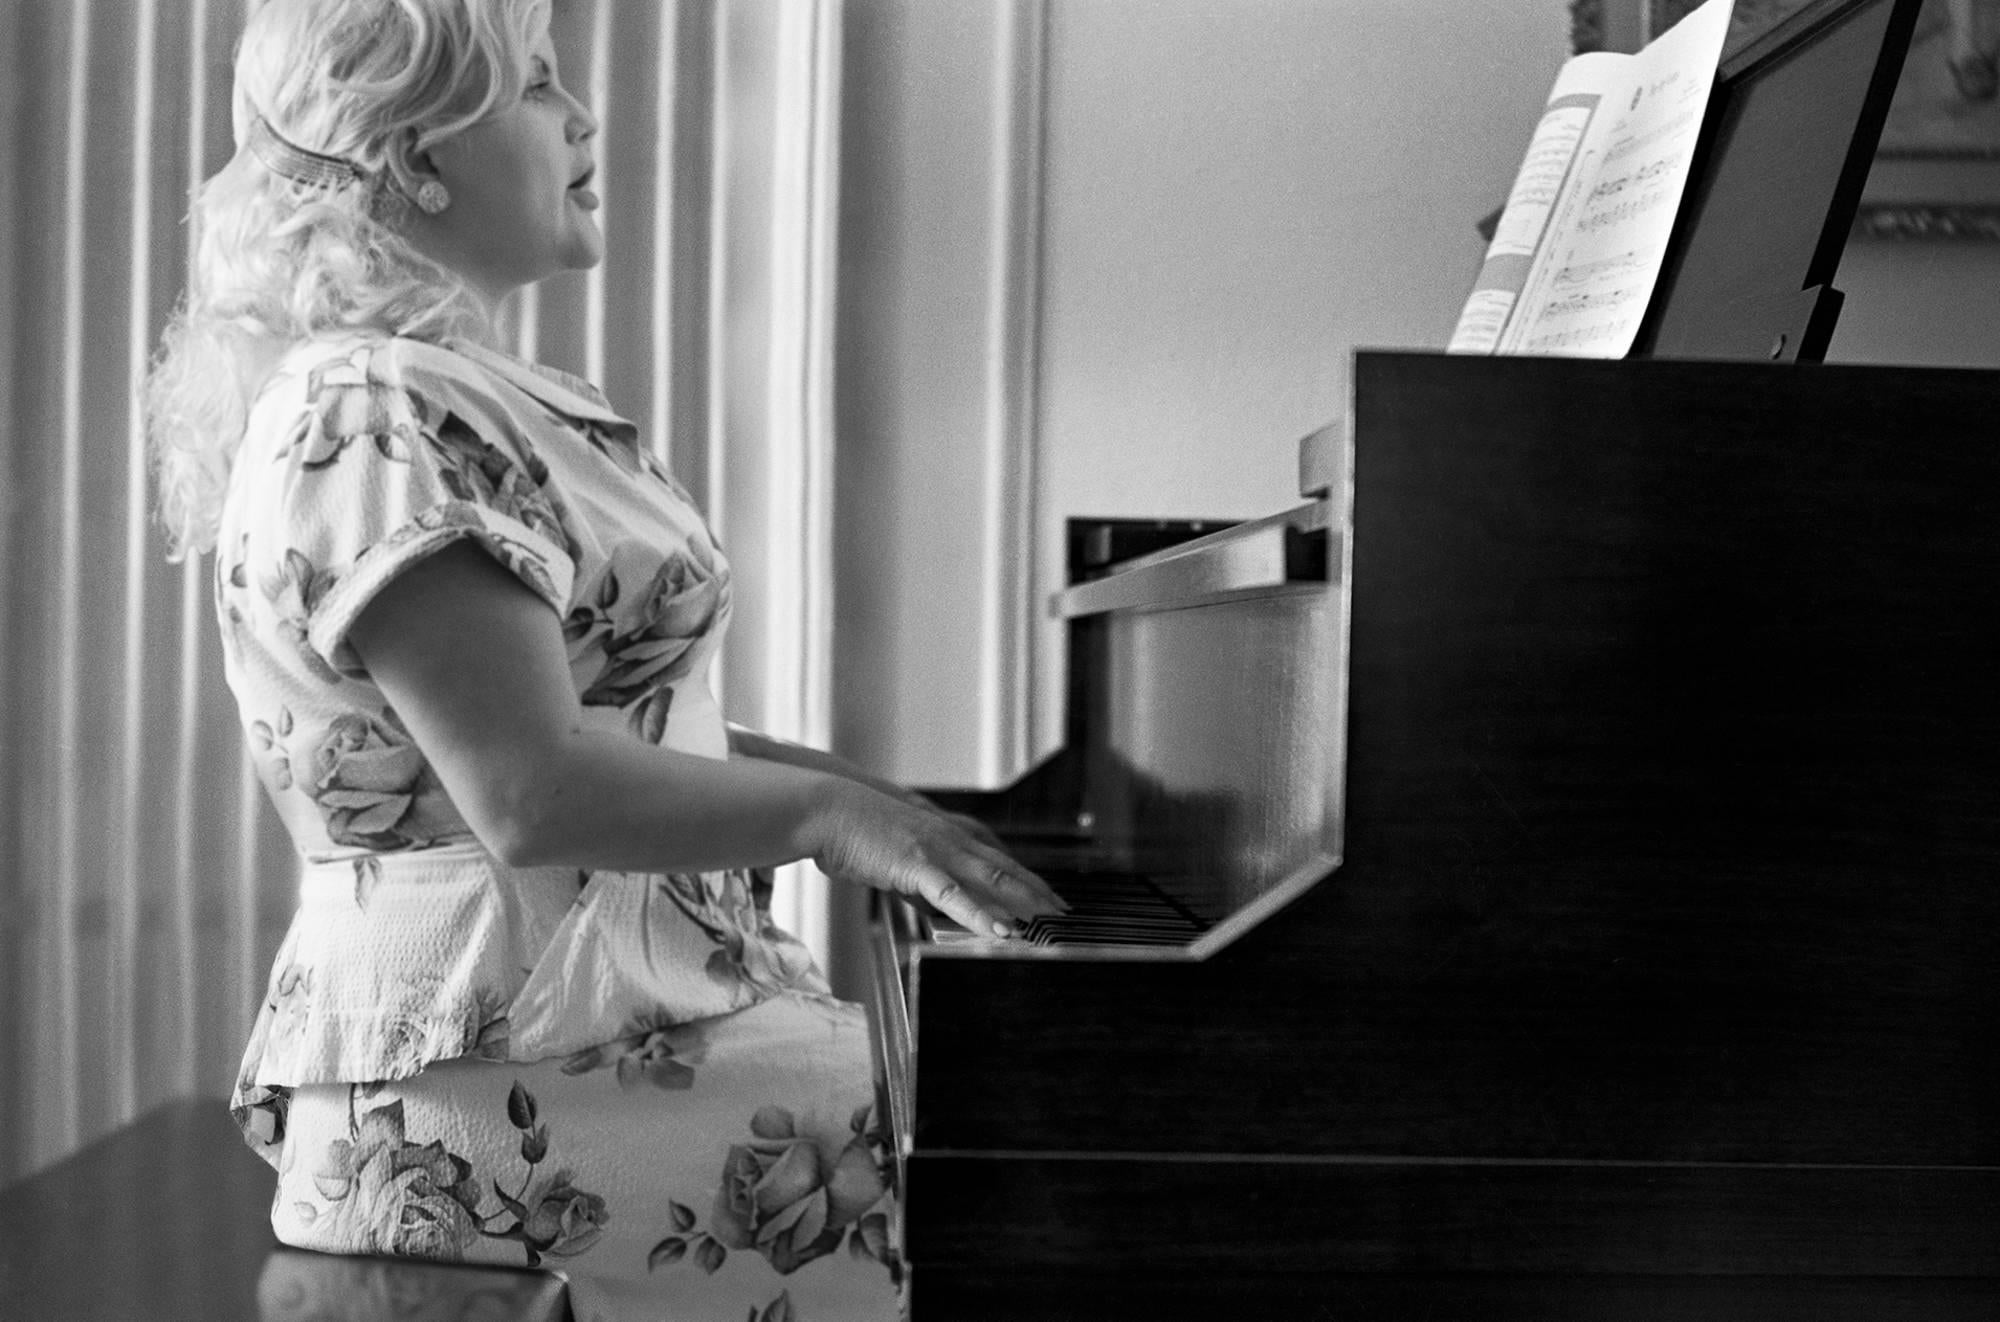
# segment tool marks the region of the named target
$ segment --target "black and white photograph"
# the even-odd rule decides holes
[[[2000,513],[2000,0],[0,0],[0,1317],[31,1322],[1076,1322],[1232,1317],[1387,1322],[1848,1322],[2000,1316],[2000,686],[1993,662]]]

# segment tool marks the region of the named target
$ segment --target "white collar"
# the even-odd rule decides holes
[[[636,426],[614,411],[600,390],[588,381],[556,368],[528,361],[471,340],[453,338],[445,341],[443,347],[470,359],[507,380],[566,417],[589,419],[614,425],[637,443]]]

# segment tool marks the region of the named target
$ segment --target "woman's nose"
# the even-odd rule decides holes
[[[599,128],[599,123],[596,117],[584,103],[571,92],[572,112],[569,119],[571,142],[580,142],[595,137]]]

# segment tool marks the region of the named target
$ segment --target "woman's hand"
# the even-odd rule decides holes
[[[953,820],[926,804],[907,802],[853,781],[832,777],[810,828],[814,863],[829,876],[924,900],[971,931],[1005,937],[1030,918],[1062,912],[1068,907],[1045,882]]]
[[[918,792],[870,774],[854,764],[829,752],[784,740],[738,725],[730,725],[729,736],[732,755],[778,762],[842,777],[868,787],[901,802],[944,817],[992,849],[1004,853],[1005,845],[996,833],[975,817],[945,810]]]
[[[999,835],[980,819],[968,814],[946,810],[920,793],[910,790],[901,790],[894,796],[915,807],[941,816],[992,849],[1005,853],[1006,845]]]

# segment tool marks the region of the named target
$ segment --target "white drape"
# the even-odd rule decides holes
[[[0,1184],[43,1165],[167,1097],[225,1092],[296,890],[296,860],[248,768],[209,610],[209,563],[171,566],[153,521],[135,391],[186,272],[188,190],[230,155],[229,80],[235,37],[255,0],[42,0],[0,8],[9,136],[0,145],[0,670],[7,794],[0,801]],[[830,355],[839,0],[555,0],[555,32],[566,81],[586,94],[603,125],[598,154],[608,259],[599,271],[554,282],[519,301],[514,332],[522,349],[599,382],[705,502],[736,567],[743,602],[720,677],[730,718],[786,737],[824,744],[828,723]],[[823,899],[795,877],[781,890],[781,918],[827,955]]]

